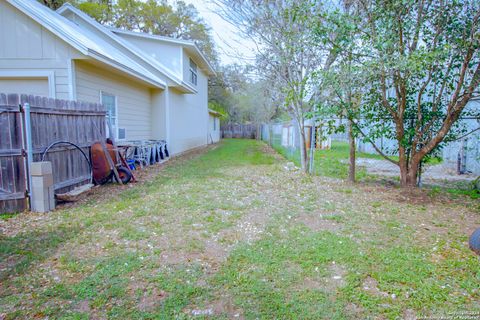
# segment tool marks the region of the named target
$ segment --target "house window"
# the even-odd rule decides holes
[[[106,110],[106,127],[107,137],[112,137],[117,140],[118,136],[117,131],[118,125],[118,114],[116,96],[102,92],[101,95],[101,102],[104,106]],[[111,128],[112,132],[108,129]]]
[[[197,85],[197,66],[195,62],[194,62],[191,58],[189,63],[190,65],[189,71],[190,69],[190,82],[194,84],[195,85]]]
[[[217,119],[215,117],[213,120],[213,130],[216,131],[216,123]]]

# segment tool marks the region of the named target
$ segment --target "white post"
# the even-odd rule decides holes
[[[28,186],[28,192],[30,199],[30,209],[32,206],[33,200],[32,188],[32,184],[31,167],[33,160],[32,141],[31,130],[31,126],[30,107],[29,103],[25,103],[24,106],[25,129],[26,141],[27,163]]]

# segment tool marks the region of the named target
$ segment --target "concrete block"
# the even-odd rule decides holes
[[[33,200],[32,203],[32,211],[37,212],[46,212],[50,211],[50,205],[48,200]]]
[[[31,165],[31,175],[34,176],[40,176],[48,174],[52,174],[52,166],[51,162],[47,161],[42,161],[44,162],[33,162]]]
[[[31,194],[34,199],[48,199],[48,188],[38,187],[32,187],[31,190]]]
[[[54,210],[56,206],[55,196],[54,191],[54,187],[53,185],[48,188],[48,192],[49,206],[50,210]]]
[[[53,210],[55,207],[55,202],[53,186],[45,189],[37,188],[32,189],[32,211],[39,212],[47,212]]]
[[[44,182],[46,186],[52,186],[54,184],[53,175],[54,174],[46,174],[48,175],[44,175]]]
[[[32,176],[32,188],[37,188],[35,187],[42,188],[47,188],[53,185],[53,176],[51,175],[48,175],[44,176]]]

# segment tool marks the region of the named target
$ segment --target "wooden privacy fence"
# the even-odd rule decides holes
[[[21,211],[27,209],[28,172],[27,168],[25,110],[24,106],[27,102],[30,106],[31,124],[31,136],[33,156],[32,161],[41,161],[42,155],[49,145],[58,141],[65,141],[73,143],[79,147],[89,156],[89,147],[93,142],[105,139],[105,113],[103,105],[99,104],[54,99],[36,96],[31,96],[15,94],[0,94],[0,213]],[[69,191],[78,186],[89,182],[91,175],[88,163],[78,149],[71,145],[59,144],[52,147],[45,156],[45,161],[52,161],[55,193],[63,193]]]
[[[260,128],[258,125],[252,124],[226,124],[221,127],[222,138],[238,138],[255,139],[260,136],[259,132]]]

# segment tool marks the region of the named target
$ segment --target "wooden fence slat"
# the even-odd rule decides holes
[[[21,192],[13,193],[2,193],[4,192],[0,193],[0,201],[11,200],[16,200],[25,198],[25,193]]]
[[[30,95],[8,94],[0,93],[0,213],[5,212],[21,211],[25,209],[26,203],[24,195],[26,189],[24,163],[24,158],[22,154],[22,115],[18,107],[20,102],[28,102],[31,107],[32,140],[34,161],[39,161],[46,147],[53,142],[62,140],[71,142],[77,145],[89,156],[89,146],[95,141],[105,141],[105,114],[104,107],[100,104],[68,101]],[[77,186],[89,182],[90,176],[89,167],[82,154],[73,146],[65,145],[58,145],[48,151],[45,160],[52,162],[55,188],[58,193],[68,192]],[[101,130],[96,130],[93,126],[97,126]]]
[[[258,133],[258,129],[257,125],[251,124],[226,124],[221,126],[221,136],[224,138],[237,138],[256,139]]]
[[[6,94],[2,93],[0,93],[0,106],[6,106],[7,104],[7,98]]]

